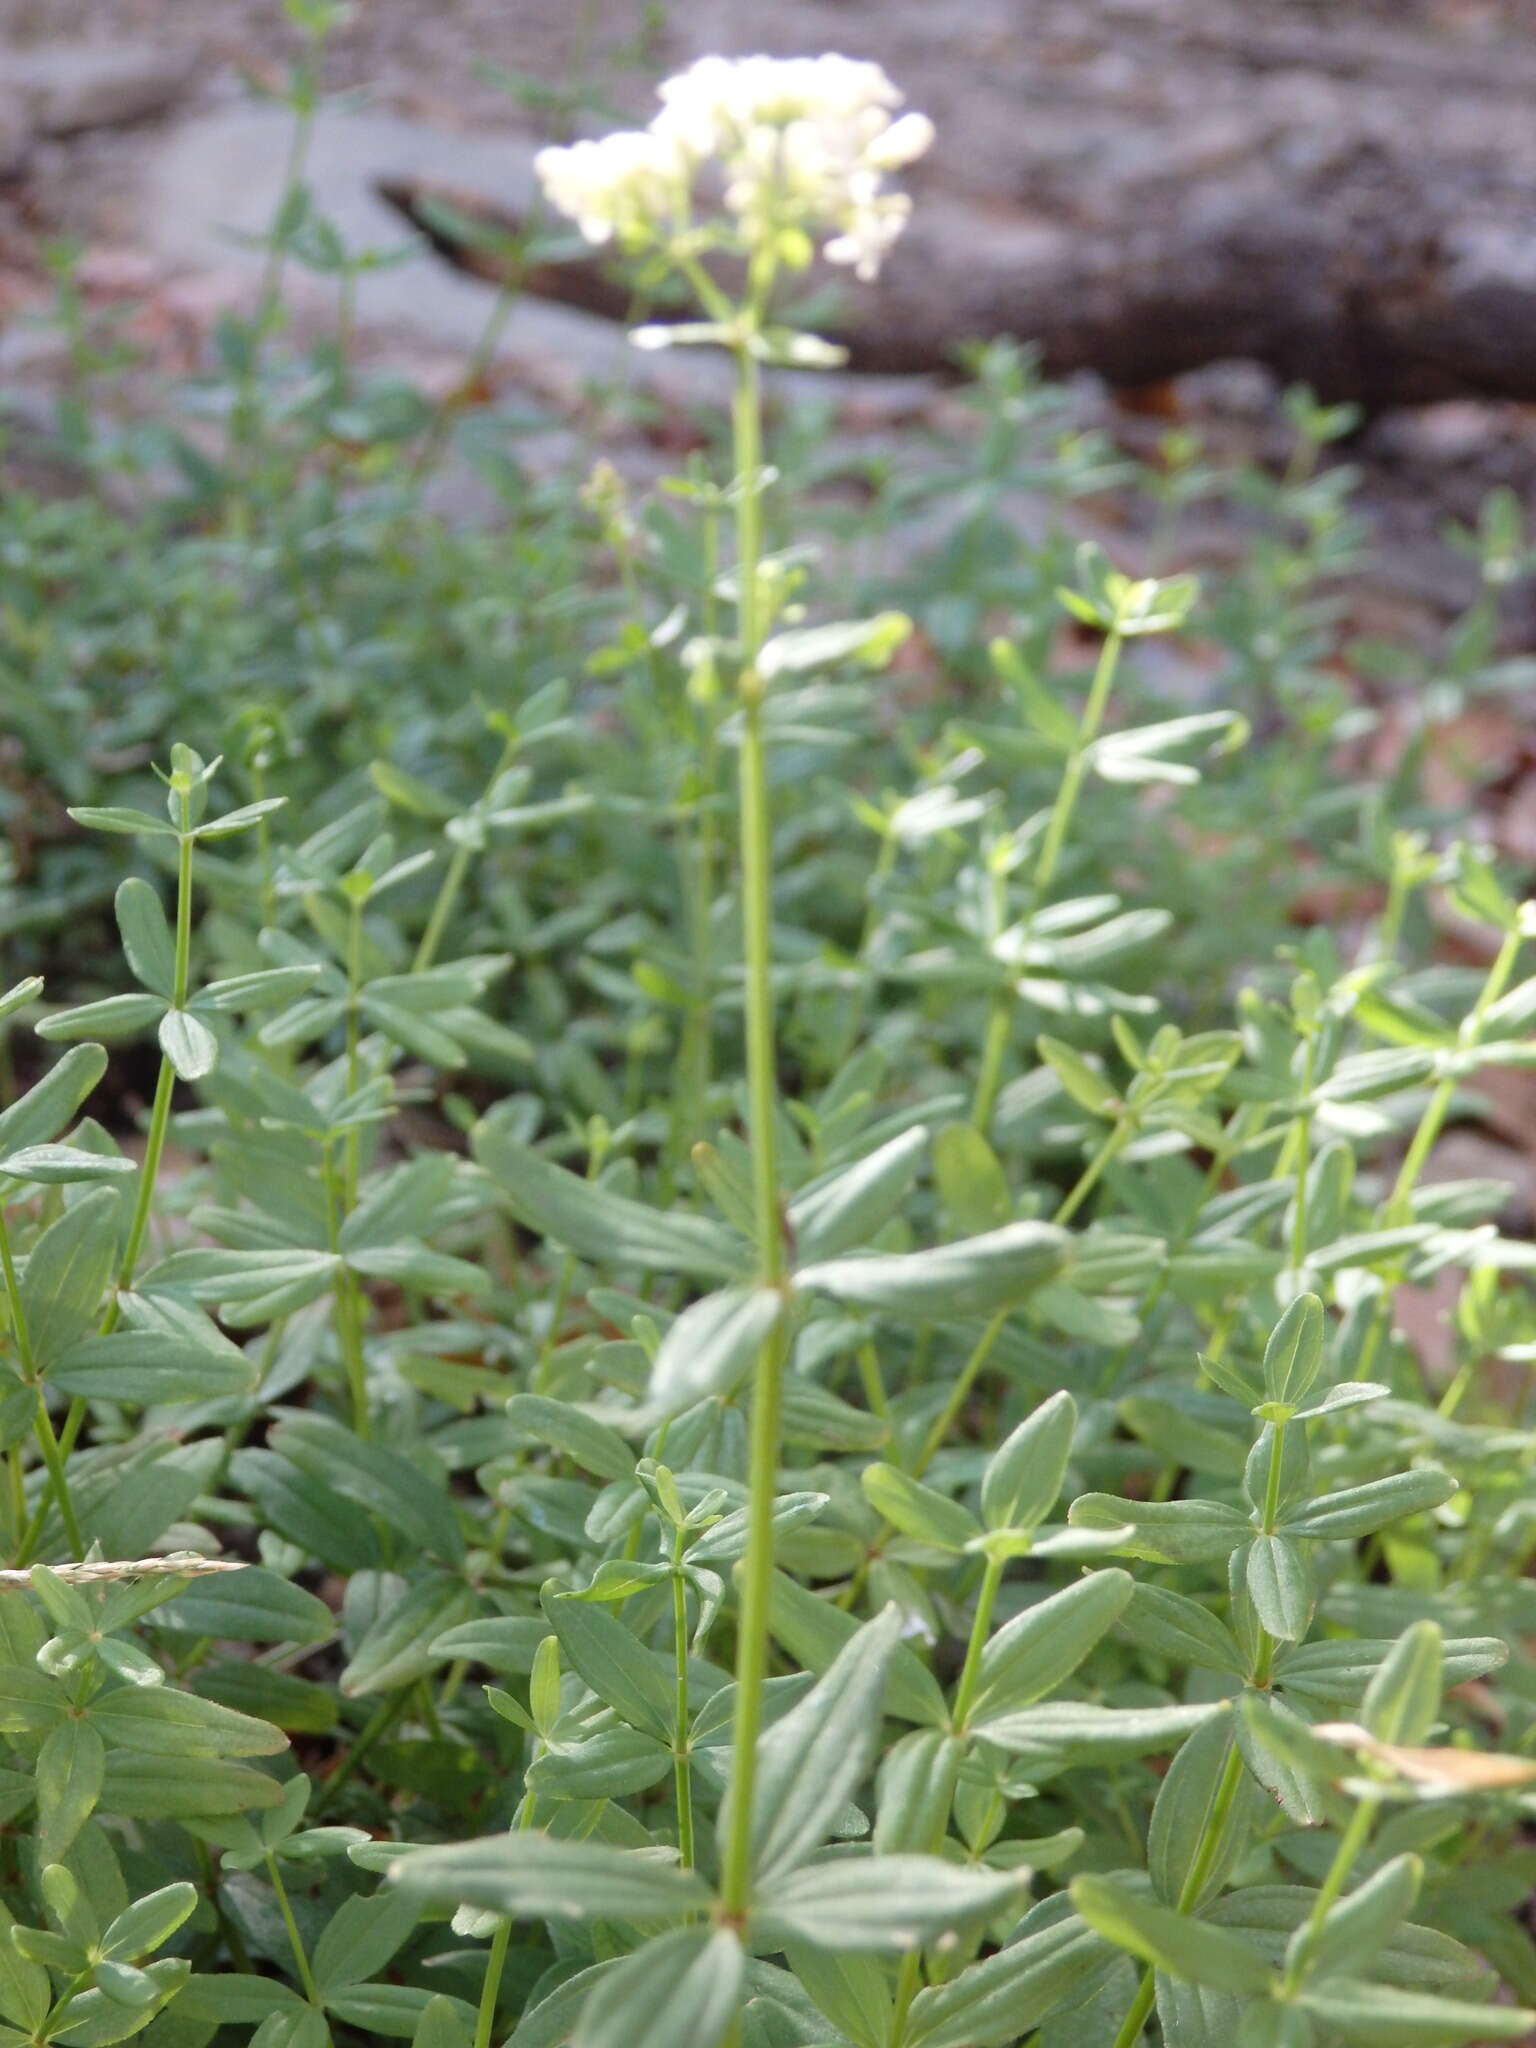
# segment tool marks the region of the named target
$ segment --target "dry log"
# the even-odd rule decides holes
[[[940,145],[921,171],[914,223],[874,292],[843,291],[839,331],[857,368],[926,371],[951,361],[958,342],[1007,334],[1035,342],[1051,372],[1090,368],[1121,386],[1152,382],[1222,358],[1245,356],[1371,408],[1472,393],[1536,399],[1536,42],[1513,6],[1499,19],[1420,4],[1318,7],[1300,0],[1100,0],[1093,6],[1012,0],[962,11],[873,0],[805,0],[773,10],[689,9],[679,59],[700,47],[844,48],[879,57],[938,122]],[[632,302],[601,261],[576,262],[533,272],[527,289],[620,319]],[[387,196],[420,224],[422,191],[395,185]],[[452,202],[495,218],[495,207],[460,191]],[[448,248],[469,269],[485,257]]]

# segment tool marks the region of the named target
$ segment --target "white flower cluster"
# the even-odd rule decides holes
[[[642,246],[682,226],[696,185],[708,167],[720,177],[723,202],[748,250],[790,230],[824,242],[824,255],[871,280],[908,219],[910,200],[887,186],[887,178],[925,153],[933,138],[932,124],[921,113],[895,114],[903,97],[878,65],[831,54],[813,59],[703,58],[660,87],[661,109],[648,128],[541,152],[535,165],[553,205],[575,219],[587,240]]]

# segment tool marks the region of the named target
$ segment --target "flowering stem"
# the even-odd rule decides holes
[[[747,347],[738,350],[733,420],[737,495],[736,524],[742,718],[739,773],[749,1123],[757,1245],[761,1284],[778,1288],[784,1276],[784,1249],[779,1209],[775,1032],[771,974],[772,846],[761,682],[756,666],[761,639],[758,581],[761,546],[761,393],[758,363]],[[722,1898],[728,1915],[744,1916],[750,1896],[753,1793],[768,1655],[768,1619],[774,1558],[773,1514],[781,1428],[781,1380],[786,1346],[780,1321],[759,1354],[754,1376],[749,1461],[749,1524],[738,1631],[731,1824],[723,1866]]]
[[[1072,755],[1066,764],[1033,875],[1033,888],[1037,902],[1044,897],[1054,877],[1056,866],[1074,813],[1086,767],[1087,750],[1096,737],[1108,703],[1123,642],[1122,634],[1112,630],[1106,637],[1097,664]]]

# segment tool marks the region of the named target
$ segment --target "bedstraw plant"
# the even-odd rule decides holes
[[[493,704],[428,719],[327,791],[271,715],[227,763],[179,739],[165,761],[164,804],[77,803],[73,823],[125,853],[114,909],[127,976],[62,1006],[31,976],[0,1004],[16,1090],[0,1117],[0,1268],[4,1282],[0,1614],[0,2044],[511,2048],[1321,2048],[1517,2040],[1536,2023],[1527,1831],[1535,1797],[1530,1244],[1501,1230],[1508,1188],[1436,1173],[1439,1142],[1491,1069],[1531,1066],[1536,916],[1480,848],[1372,809],[1351,856],[1383,885],[1364,939],[1190,927],[1190,894],[1147,898],[1253,784],[1236,711],[1159,705],[1142,657],[1214,630],[1193,577],[1137,578],[1054,534],[1006,603],[959,588],[946,618],[968,694],[933,718],[902,696],[943,622],[824,605],[797,500],[770,458],[764,378],[837,360],[784,309],[817,254],[869,278],[899,235],[928,128],[871,63],[707,59],[668,84],[649,128],[550,150],[540,166],[552,203],[655,293],[682,282],[700,317],[638,330],[640,347],[709,346],[734,366],[729,449],[637,513],[610,472],[586,496],[619,569],[578,682],[506,665]],[[962,520],[984,559],[1040,398],[1015,355],[982,366],[996,420]],[[238,522],[260,525],[261,348],[240,358]],[[1399,1303],[1432,1282],[1448,1310],[1444,1359],[1400,1328]],[[1421,962],[1414,938],[1428,902],[1454,913],[1470,965]],[[1157,547],[1176,555],[1179,492],[1168,492]]]

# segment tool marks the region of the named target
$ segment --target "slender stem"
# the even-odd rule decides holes
[[[1002,1081],[1002,1072],[1012,1031],[1014,1006],[1014,990],[1010,981],[995,993],[990,1005],[971,1117],[973,1127],[984,1134],[990,1127]]]
[[[47,1405],[44,1390],[38,1378],[28,1322],[18,1280],[8,1225],[0,1206],[0,1262],[11,1325],[24,1380],[36,1386],[37,1406],[34,1428],[47,1471],[50,1485],[75,1560],[83,1559],[85,1551],[74,1507],[69,1493],[62,1454]]]
[[[306,1997],[311,2005],[318,2008],[321,2003],[321,1997],[275,1856],[269,1851],[265,1858],[265,1864],[288,1936],[297,1972]]]
[[[310,1814],[312,1823],[328,1807],[350,1779],[373,1746],[402,1715],[410,1699],[410,1688],[403,1688],[382,1702],[360,1732],[334,1775],[318,1785]]]
[[[1448,1115],[1458,1084],[1449,1076],[1438,1083],[1429,1100],[1401,1166],[1386,1206],[1386,1215],[1392,1219],[1404,1210]],[[1461,1031],[1464,1046],[1477,1046],[1485,1013],[1501,996],[1511,975],[1524,937],[1519,930],[1506,935],[1483,988]]]
[[[758,587],[761,546],[761,389],[757,360],[745,346],[737,352],[737,383],[733,406],[734,451],[737,476],[736,551],[741,669],[740,813],[749,1123],[757,1247],[762,1285],[780,1287],[786,1269],[778,1187],[776,1047],[772,983],[772,845],[761,683],[756,666],[762,631]],[[731,1820],[723,1861],[722,1898],[727,1914],[739,1920],[750,1902],[753,1807],[763,1691],[768,1666],[768,1622],[774,1564],[773,1512],[779,1458],[783,1369],[788,1341],[782,1316],[759,1353],[754,1376],[749,1455],[749,1524],[738,1627]]]
[[[505,1965],[514,1924],[509,1920],[502,1920],[495,1930],[488,1955],[474,2037],[474,2048],[489,2048],[493,2038],[495,2017]]]
[[[1043,899],[1051,884],[1079,796],[1086,769],[1087,750],[1096,737],[1108,703],[1124,638],[1119,632],[1110,632],[1104,640],[1079,728],[1074,752],[1066,764],[1032,878],[1036,901]]]
[[[1263,1512],[1263,1529],[1266,1534],[1274,1534],[1279,1515],[1286,1424],[1283,1420],[1272,1424],[1273,1432]]]
[[[1293,1991],[1303,1980],[1327,1916],[1340,1897],[1356,1861],[1368,1839],[1379,1809],[1380,1798],[1367,1795],[1356,1807],[1340,1841],[1330,1868],[1317,1894],[1293,1961],[1285,1973],[1284,1988]]]
[[[472,850],[467,844],[456,845],[449,861],[428,921],[412,963],[413,971],[419,972],[431,965],[436,956],[447,923],[471,862]]]
[[[964,1663],[958,1684],[952,1711],[952,1724],[957,1733],[965,1730],[979,1684],[982,1655],[990,1635],[992,1618],[1005,1566],[1003,1557],[988,1555],[979,1591]]]
[[[683,1551],[683,1532],[676,1532],[672,1586],[675,1675],[674,1773],[678,1825],[679,1853],[683,1867],[692,1868],[695,1861],[694,1829],[689,1742],[690,1724],[686,1585],[680,1568]]]
[[[1128,1121],[1121,1121],[1114,1125],[1080,1177],[1061,1202],[1052,1219],[1057,1225],[1064,1225],[1073,1217],[1109,1166],[1130,1141],[1135,1132],[1135,1125]]]
[[[963,1368],[953,1383],[945,1405],[931,1427],[912,1467],[912,1477],[921,1477],[945,1441],[954,1422],[961,1411],[1011,1312],[1006,1308],[998,1311],[986,1327]]]

